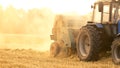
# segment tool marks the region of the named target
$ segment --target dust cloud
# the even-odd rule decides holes
[[[31,49],[36,50],[45,51],[49,50],[51,42],[53,41],[50,40],[50,36],[52,32],[52,29],[55,18],[56,13],[54,13],[51,9],[47,8],[43,8],[37,9],[39,8],[34,8],[30,9],[27,11],[23,9],[17,9],[11,5],[9,6],[5,9],[4,10],[2,6],[0,6],[0,49]],[[84,15],[84,16],[82,15],[79,19],[82,21],[79,23],[84,23],[88,21],[88,18],[92,18],[87,16],[89,15]],[[73,12],[71,13],[64,13],[64,14],[68,15],[72,14],[70,15],[78,16],[78,14]]]
[[[37,9],[33,8],[35,9],[31,9],[27,11],[26,11],[22,9],[16,9],[12,6],[10,6],[4,10],[3,9],[1,5],[0,8],[0,48],[2,49],[6,48],[15,49],[19,48],[21,49],[25,48],[23,49],[33,49],[43,51],[45,51],[49,49],[50,42],[51,43],[49,35],[51,34],[51,31],[54,19],[54,15],[50,9],[46,8]]]

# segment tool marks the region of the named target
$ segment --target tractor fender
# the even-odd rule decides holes
[[[120,37],[120,19],[118,22],[118,30],[117,37]]]
[[[98,28],[104,28],[102,24],[100,23],[89,23],[86,25],[95,26]]]
[[[96,28],[104,28],[102,24],[100,23],[98,23],[94,24],[98,27]]]
[[[118,33],[120,36],[120,19],[118,22]]]

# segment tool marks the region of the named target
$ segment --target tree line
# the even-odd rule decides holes
[[[22,34],[20,33],[25,34],[40,34],[42,30],[44,32],[42,29],[44,29],[44,27],[48,28],[48,30],[50,26],[46,23],[51,22],[53,14],[52,16],[52,14],[51,10],[47,8],[43,8],[39,9],[35,8],[28,10],[27,11],[23,9],[17,9],[12,6],[9,6],[5,9],[4,10],[2,6],[0,6],[0,33],[13,33]],[[49,27],[46,27],[47,26]]]

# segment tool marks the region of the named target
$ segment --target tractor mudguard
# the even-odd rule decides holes
[[[120,19],[118,22],[118,34],[120,34]]]
[[[94,24],[98,27],[96,28],[104,28],[102,24],[100,23],[98,23]]]
[[[117,37],[120,37],[120,19],[118,22],[118,30]]]
[[[86,25],[90,25],[95,26],[98,28],[104,28],[104,26],[100,23],[89,23]]]

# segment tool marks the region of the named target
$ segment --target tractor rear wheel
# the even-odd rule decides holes
[[[50,47],[50,55],[51,57],[55,57],[59,54],[60,50],[60,47],[58,43],[57,42],[53,42]]]
[[[112,61],[116,64],[120,64],[120,38],[117,38],[113,41],[112,46]]]
[[[78,39],[77,44],[77,48],[76,46],[77,50],[78,56],[80,60],[85,61],[95,61],[99,59],[99,55],[101,47],[100,44],[101,46],[101,41],[100,32],[101,31],[97,30],[97,28],[93,26],[85,26],[81,28],[80,31],[79,35],[77,41]]]

